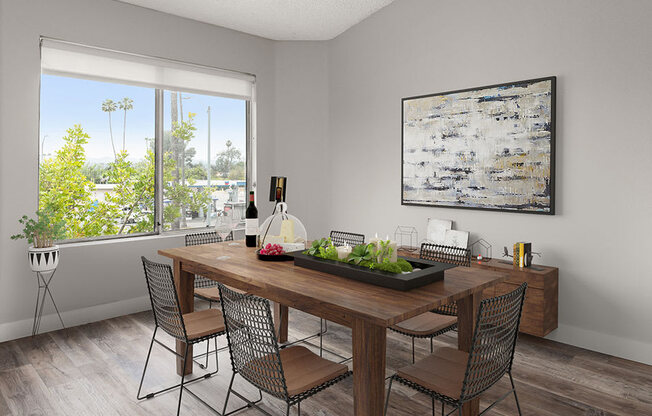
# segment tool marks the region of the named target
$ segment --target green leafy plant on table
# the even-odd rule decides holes
[[[321,238],[321,239],[313,241],[311,246],[305,253],[313,256],[317,256],[320,252],[320,248],[325,247],[330,244],[332,244],[329,237],[328,239],[325,238]]]
[[[347,261],[351,262],[355,264],[359,265],[364,262],[369,262],[373,264],[373,259],[375,255],[375,249],[373,244],[366,244],[358,245],[353,248],[352,251],[347,258]]]

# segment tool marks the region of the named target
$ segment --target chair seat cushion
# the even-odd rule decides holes
[[[431,355],[411,365],[402,368],[397,371],[398,376],[428,389],[456,400],[459,400],[468,360],[469,354],[465,352],[449,347],[437,347]]]
[[[415,336],[426,336],[434,334],[447,328],[455,326],[457,323],[457,317],[428,312],[401,322],[393,326],[392,329],[404,333]]]
[[[216,285],[215,287],[197,288],[194,289],[194,295],[201,298],[216,302],[220,300],[219,289]],[[235,291],[242,294],[246,294],[246,292],[235,288],[229,288]]]
[[[219,288],[217,287],[208,287],[204,288],[194,288],[194,295],[201,298],[213,301],[220,301]]]
[[[183,314],[183,318],[188,338],[190,340],[201,338],[209,335],[221,333],[225,331],[225,323],[221,312],[216,309],[209,309],[205,310]]]
[[[299,346],[291,346],[280,351],[280,355],[287,386],[289,396],[294,396],[321,385],[348,372],[348,368],[346,365],[337,363],[318,356],[305,347]]]

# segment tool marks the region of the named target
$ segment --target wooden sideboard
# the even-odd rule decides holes
[[[558,268],[533,264],[530,268],[514,267],[511,261],[492,259],[488,261],[473,261],[470,266],[509,273],[509,279],[484,291],[482,295],[486,298],[502,295],[511,292],[524,282],[528,283],[520,327],[520,332],[540,337],[545,336],[558,327]],[[410,252],[399,250],[399,255],[410,257],[418,257],[418,252]]]
[[[524,282],[528,283],[519,332],[541,337],[545,336],[558,327],[558,268],[546,266],[536,265],[526,268],[514,267],[511,261],[492,259],[485,262],[472,261],[472,267],[484,268],[497,271],[508,272],[510,277],[507,281],[498,284],[484,291],[484,297],[490,297],[502,295],[511,292]]]

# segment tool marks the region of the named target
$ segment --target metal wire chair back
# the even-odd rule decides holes
[[[422,243],[420,250],[420,258],[423,259],[445,263],[454,264],[459,266],[470,267],[471,263],[471,253],[469,249],[457,247],[441,245],[430,243]]]
[[[217,243],[223,241],[217,232],[211,231],[207,232],[188,234],[185,235],[185,245],[188,246]],[[233,233],[230,233],[225,239],[224,241],[233,241]]]
[[[209,232],[204,232],[200,233],[186,234],[185,239],[185,246],[192,246],[222,242],[222,239],[217,232],[213,231]],[[212,280],[199,275],[195,275],[194,288],[208,288],[216,286],[216,282]],[[233,241],[233,233],[231,232],[225,239],[225,241]]]
[[[423,259],[445,263],[453,264],[466,267],[470,267],[470,250],[456,247],[441,245],[430,243],[422,243],[420,250],[420,258]],[[457,307],[456,303],[452,303],[448,304],[442,305],[434,310],[437,313],[452,316],[457,316]]]
[[[519,288],[505,295],[483,300],[480,304],[468,362],[460,398],[461,401],[467,401],[477,396],[492,386],[507,372],[511,371],[523,304],[527,283],[523,283]]]
[[[225,323],[233,370],[259,389],[285,401],[289,398],[272,317],[269,300],[252,295],[242,294],[230,289],[222,284],[218,284]]]
[[[362,234],[353,233],[334,230],[330,232],[330,236],[331,240],[335,246],[342,246],[346,244],[350,246],[360,245],[365,243],[365,236]]]
[[[141,256],[145,274],[153,312],[156,325],[160,327],[171,336],[180,340],[186,340],[186,333],[177,293],[173,277],[172,269],[169,265],[153,262]]]

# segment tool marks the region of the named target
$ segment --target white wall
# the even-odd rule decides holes
[[[299,218],[306,226],[309,238],[318,238],[329,232],[328,218],[324,213],[324,207],[330,206],[330,194],[328,164],[329,147],[328,142],[328,113],[329,112],[327,42],[276,42],[276,135],[278,142],[275,155],[276,174],[288,177],[288,186],[287,199],[289,212]],[[267,182],[260,186],[270,186]],[[265,212],[263,217],[270,214]]]
[[[37,282],[27,266],[25,242],[10,241],[9,237],[20,229],[17,219],[25,213],[33,213],[37,207],[39,87],[39,35],[130,52],[163,57],[257,74],[258,112],[258,174],[260,178],[269,177],[274,169],[274,159],[265,155],[274,154],[275,78],[274,42],[264,39],[112,1],[102,0],[0,0],[0,316],[0,341],[30,334]],[[75,244],[62,247],[62,258],[52,289],[67,324],[72,325],[149,308],[139,256],[144,255],[154,257],[157,249],[183,245],[183,236],[134,239],[92,244]],[[43,330],[56,327],[51,315],[43,323]],[[266,212],[271,208],[261,203],[261,211]]]
[[[652,252],[651,219],[652,139],[650,131],[652,84],[652,1],[509,1],[401,0],[393,3],[330,42],[329,65],[330,122],[329,129],[331,199],[338,202],[322,212],[334,227],[392,236],[397,224],[416,226],[423,239],[427,217],[454,219],[457,228],[473,232],[472,242],[480,236],[492,243],[494,256],[516,241],[531,240],[535,250],[543,252],[541,263],[560,267],[559,308],[560,327],[550,338],[652,364],[652,278],[647,259]],[[400,206],[401,97],[418,95],[546,76],[557,75],[557,216],[546,216],[407,206]]]

